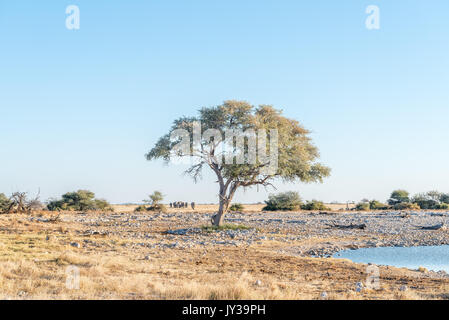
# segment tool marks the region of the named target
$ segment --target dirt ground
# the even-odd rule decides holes
[[[182,213],[157,215],[143,219],[125,208],[116,207],[116,213],[64,213],[60,215],[44,212],[32,215],[0,215],[0,298],[5,299],[445,299],[449,298],[449,279],[428,277],[423,272],[391,267],[380,267],[379,288],[357,290],[357,282],[366,283],[368,275],[366,264],[357,264],[342,259],[299,257],[283,252],[282,248],[291,244],[274,240],[256,241],[244,246],[220,245],[218,241],[204,245],[170,246],[170,241],[179,240],[182,236],[166,234],[167,230],[193,226],[202,227],[208,220],[208,216],[202,212],[191,214],[184,219]],[[257,233],[263,236],[269,231],[261,229]],[[206,212],[213,208],[201,208]]]

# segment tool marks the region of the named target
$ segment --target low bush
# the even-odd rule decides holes
[[[449,210],[449,204],[447,203],[440,203],[437,207],[436,209],[443,210]]]
[[[135,208],[133,211],[139,213],[152,211],[150,212],[163,212],[163,213],[167,212],[167,209],[165,205],[161,204],[157,204],[153,205],[145,206],[147,205],[141,205]]]
[[[0,213],[4,213],[8,210],[12,203],[11,200],[2,193],[0,193]]]
[[[167,212],[167,209],[165,205],[161,204],[155,204],[147,207],[147,211],[157,212],[161,212],[163,213]]]
[[[384,210],[389,209],[389,206],[376,200],[373,200],[369,202],[369,209],[372,210]]]
[[[147,211],[147,207],[145,205],[141,205],[137,207],[134,209],[134,212],[143,212]]]
[[[323,202],[315,200],[311,200],[313,201],[307,201],[307,203],[301,206],[302,211],[303,210],[310,211],[321,211],[332,210],[328,207],[326,207],[326,206]]]
[[[233,203],[229,209],[229,211],[233,212],[242,211],[243,211],[244,207],[243,205],[239,203],[235,203],[234,205]]]
[[[79,190],[75,192],[71,192],[64,194],[60,200],[51,200],[47,206],[48,210],[53,211],[67,210],[70,211],[113,211],[113,209],[109,203],[105,200],[99,199],[95,199],[95,195],[93,192],[86,190]]]
[[[290,211],[299,210],[302,204],[302,200],[297,192],[289,191],[291,192],[286,192],[277,194],[273,194],[269,195],[269,200],[265,201],[266,205],[262,210],[269,211]]]
[[[420,210],[421,208],[418,204],[414,203],[399,203],[394,206],[395,211],[396,210]]]
[[[370,209],[370,203],[366,202],[360,202],[362,203],[358,203],[355,208],[356,211],[369,211]]]

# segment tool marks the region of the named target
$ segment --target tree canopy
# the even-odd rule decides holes
[[[395,205],[401,203],[406,203],[410,202],[410,197],[409,192],[405,190],[400,189],[398,190],[393,191],[388,202],[389,205]]]
[[[227,210],[236,191],[239,187],[264,186],[272,186],[275,180],[287,182],[299,181],[304,182],[322,182],[330,173],[330,169],[318,162],[319,152],[316,146],[311,141],[310,132],[297,121],[283,116],[281,111],[269,105],[261,105],[256,107],[244,101],[229,100],[218,106],[201,108],[197,116],[179,118],[175,120],[169,132],[158,140],[155,145],[146,155],[147,160],[162,159],[168,162],[176,158],[190,157],[195,162],[185,171],[196,181],[201,178],[203,169],[208,168],[215,173],[219,187],[219,213],[213,217],[213,225],[220,225],[223,215]],[[257,149],[257,156],[251,151]]]
[[[83,211],[90,210],[113,210],[109,203],[105,200],[99,199],[95,199],[95,193],[88,190],[79,190],[75,192],[69,192],[63,195],[61,200],[53,200],[48,203],[47,208],[52,211],[61,210]]]

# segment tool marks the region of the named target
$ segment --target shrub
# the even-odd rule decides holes
[[[414,203],[399,203],[394,206],[395,211],[396,210],[420,210],[421,208],[418,204]]]
[[[442,203],[438,205],[436,209],[443,210],[449,210],[449,204],[447,203]]]
[[[361,202],[356,205],[355,210],[360,211],[369,211],[370,209],[370,203],[365,202]]]
[[[164,198],[163,194],[159,191],[155,191],[150,195],[149,196],[151,200],[151,203],[152,205],[156,205],[160,203],[163,199]]]
[[[0,213],[3,213],[7,211],[11,205],[12,203],[9,198],[8,198],[4,195],[6,194],[0,193]]]
[[[158,212],[163,212],[163,213],[167,212],[167,209],[165,205],[161,204],[154,204],[156,205],[152,205],[146,208],[148,209],[145,210],[149,211]]]
[[[320,211],[331,210],[330,208],[326,207],[324,203],[320,201],[314,200],[310,201],[307,201],[307,203],[301,206],[301,209],[309,211]]]
[[[392,192],[392,193],[389,200],[388,199],[388,204],[393,206],[400,203],[406,203],[410,202],[409,194],[410,193],[405,190],[396,190]]]
[[[86,190],[79,190],[75,192],[71,192],[64,194],[60,200],[52,200],[48,203],[47,208],[51,211],[62,210],[79,211],[96,210],[100,210],[104,211],[108,210],[112,211],[113,210],[110,204],[105,200],[95,199],[95,195],[93,192]]]
[[[290,211],[299,210],[302,204],[302,200],[297,192],[289,191],[291,192],[286,192],[277,194],[273,194],[269,195],[269,200],[265,201],[266,205],[262,210],[269,211]]]
[[[446,208],[446,204],[449,204],[449,194],[444,194],[437,191],[430,191],[426,193],[421,193],[414,196],[412,200],[412,202],[413,202],[419,205],[421,209],[440,209],[440,208],[444,209]]]
[[[440,200],[442,203],[449,204],[449,194],[442,194],[440,198]]]
[[[147,207],[143,205],[141,205],[137,207],[134,209],[134,212],[142,212],[147,211]]]
[[[235,203],[234,205],[233,203],[229,209],[231,212],[242,211],[243,211],[244,207],[243,205],[239,203]]]
[[[369,202],[369,209],[372,210],[384,210],[388,209],[388,207],[387,205],[380,202],[376,200],[373,200]]]
[[[14,213],[20,213],[18,214],[30,213],[34,211],[43,209],[43,206],[39,199],[39,194],[33,199],[29,199],[28,193],[24,192],[14,192],[9,199],[4,194],[0,194],[0,213],[7,213],[5,214]]]
[[[94,200],[95,204],[96,210],[109,211],[113,211],[113,209],[109,203],[106,200],[102,199],[96,199]]]

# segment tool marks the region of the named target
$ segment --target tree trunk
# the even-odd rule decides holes
[[[224,219],[224,216],[228,210],[230,204],[236,191],[239,186],[239,182],[233,182],[233,184],[230,180],[229,183],[220,186],[219,201],[219,209],[217,213],[212,218],[212,222],[213,226],[221,226]],[[227,188],[229,184],[230,183],[231,183],[229,193],[227,196]]]
[[[229,200],[224,192],[220,192],[219,199],[219,207],[218,211],[212,218],[212,224],[217,227],[221,226],[223,222],[225,213],[228,211],[229,204]]]

